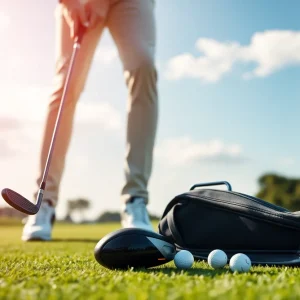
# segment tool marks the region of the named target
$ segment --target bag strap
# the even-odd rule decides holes
[[[182,246],[184,246],[184,242],[175,224],[174,215],[176,207],[181,205],[182,204],[177,204],[172,207],[172,209],[168,212],[167,217],[167,221],[170,232],[174,241],[176,241],[176,244],[178,244]]]

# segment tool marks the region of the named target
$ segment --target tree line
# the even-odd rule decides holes
[[[282,206],[292,211],[296,211],[300,210],[300,178],[290,178],[275,174],[276,173],[268,173],[263,175],[258,179],[259,189],[255,196],[259,198],[279,206]],[[75,211],[78,211],[82,213],[90,207],[90,201],[86,199],[79,198],[79,199],[70,200],[67,202],[68,208],[68,213],[71,214]],[[120,222],[120,216],[119,212],[115,212],[105,211],[94,221],[99,222]],[[150,218],[154,220],[159,220],[160,218],[154,215],[150,215]]]
[[[284,207],[291,211],[300,211],[300,178],[289,178],[272,173],[261,176],[258,180],[259,186],[259,190],[255,197],[257,197],[267,201],[276,205]]]
[[[300,211],[300,178],[291,178],[273,173],[267,173],[258,178],[259,189],[255,196],[259,198],[279,206],[281,206],[291,211]],[[67,221],[72,221],[72,216],[75,213],[80,216],[80,220],[86,220],[86,213],[91,207],[91,200],[84,198],[77,198],[67,200],[67,214],[64,220]],[[93,222],[120,222],[120,213],[117,211],[105,211],[98,216]],[[10,207],[5,207],[0,209],[0,216],[20,218],[26,216]],[[161,217],[150,214],[150,218],[153,220],[159,220]]]
[[[72,214],[76,213],[80,215],[81,215],[81,220],[84,220],[86,211],[91,207],[91,203],[90,200],[83,198],[78,198],[74,199],[71,199],[67,201],[67,214],[65,218],[66,221],[72,221]],[[101,222],[99,223],[108,222],[120,222],[120,212],[116,211],[106,211],[102,213],[93,221],[96,222]],[[152,214],[149,214],[150,219],[153,220],[157,220],[161,219],[157,216]]]

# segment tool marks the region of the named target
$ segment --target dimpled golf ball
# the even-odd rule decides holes
[[[243,272],[247,272],[250,270],[251,266],[251,262],[250,258],[247,255],[240,253],[233,255],[232,258],[230,260],[230,264],[229,264],[231,271],[235,272],[236,271],[241,273]]]
[[[221,250],[218,249],[211,251],[208,257],[208,263],[211,267],[215,269],[222,268],[227,264],[227,256],[225,252]]]
[[[187,269],[191,268],[194,262],[194,258],[192,254],[189,251],[185,250],[181,250],[176,254],[174,258],[174,262],[177,268],[182,269]]]

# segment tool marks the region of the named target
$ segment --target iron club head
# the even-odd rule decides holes
[[[39,210],[41,203],[43,195],[43,193],[41,189],[39,192],[37,198],[38,200],[36,204],[35,204],[28,200],[24,197],[11,189],[7,188],[3,189],[1,193],[3,198],[9,205],[22,212],[27,214],[32,215],[36,214]]]

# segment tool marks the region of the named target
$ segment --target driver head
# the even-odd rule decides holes
[[[119,229],[111,233],[102,238],[95,247],[94,254],[97,261],[106,268],[115,269],[127,269],[128,267],[141,268],[147,268],[161,265],[170,261],[173,259],[176,253],[175,245],[167,238],[159,234],[154,232],[136,228]]]

